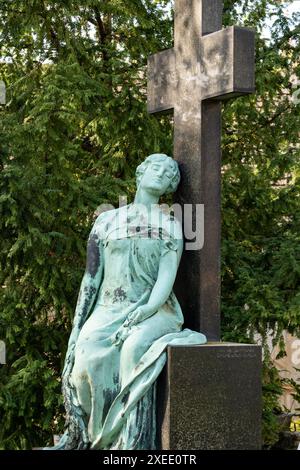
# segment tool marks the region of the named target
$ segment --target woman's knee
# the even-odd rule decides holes
[[[121,352],[121,368],[126,368],[136,366],[139,361],[147,348],[145,342],[142,342],[140,337],[136,336],[137,335],[132,335],[127,338],[124,343]]]

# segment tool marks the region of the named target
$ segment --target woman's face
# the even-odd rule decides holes
[[[170,162],[166,159],[161,161],[153,162],[148,166],[141,180],[140,187],[149,192],[158,196],[163,196],[169,188],[172,179],[174,175]]]

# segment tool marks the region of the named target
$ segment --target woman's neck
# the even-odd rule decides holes
[[[142,189],[138,189],[135,196],[134,203],[135,204],[143,205],[148,208],[152,208],[150,206],[157,205],[159,201],[159,197],[155,195],[149,193]]]

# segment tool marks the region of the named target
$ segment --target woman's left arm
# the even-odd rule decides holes
[[[168,299],[171,293],[175,280],[177,272],[178,265],[177,254],[175,251],[170,251],[162,257],[160,261],[158,275],[157,280],[154,286],[147,304],[147,307],[155,313]]]
[[[164,304],[168,299],[172,291],[175,280],[182,251],[183,244],[182,240],[177,240],[177,250],[170,249],[161,257],[159,267],[158,276],[154,286],[150,295],[149,301],[146,305],[139,307],[128,316],[128,324],[133,325],[141,322],[155,314]]]

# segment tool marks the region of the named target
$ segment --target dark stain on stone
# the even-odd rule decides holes
[[[173,312],[173,309],[169,303],[170,302],[166,302],[163,306],[163,307],[166,312],[171,313]]]
[[[114,373],[113,376],[113,383],[116,385],[120,384],[119,383],[119,375],[118,373]]]
[[[103,407],[102,424],[103,424],[109,410],[114,399],[114,395],[113,391],[108,388],[103,390],[103,395],[104,403]]]
[[[98,271],[100,262],[100,254],[99,247],[97,242],[98,238],[96,234],[94,234],[89,237],[87,249],[87,270],[93,278],[95,277]]]
[[[128,391],[123,397],[121,401],[122,401],[124,407],[125,407],[128,401],[130,394],[130,390],[128,390]]]
[[[127,296],[125,291],[120,287],[116,289],[115,289],[113,293],[114,293],[113,303],[120,302],[126,301],[125,300]]]
[[[135,370],[139,369],[140,368],[144,365],[144,361],[140,360],[142,361],[139,361],[137,365],[135,366]]]

